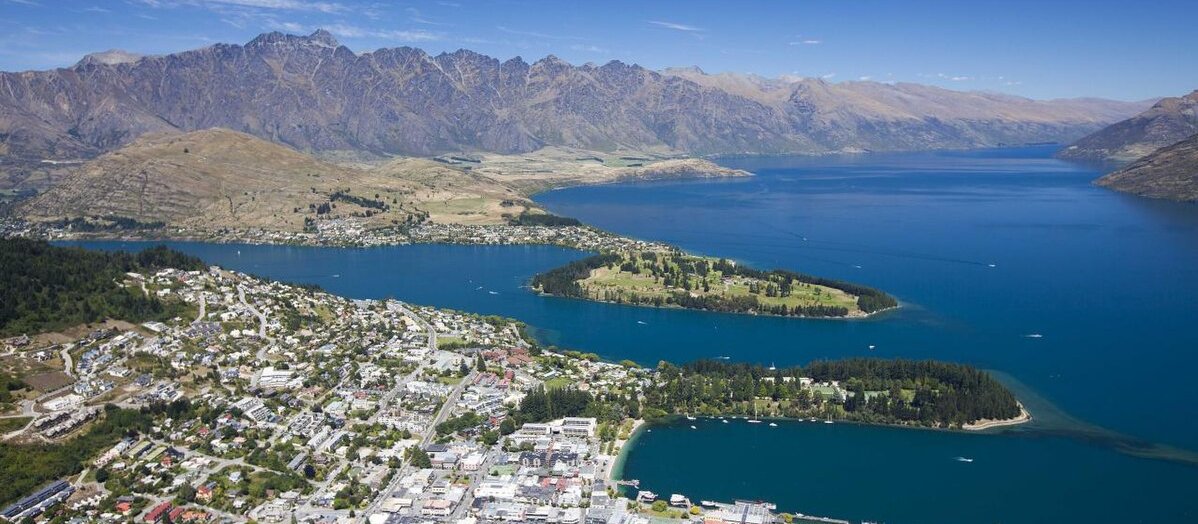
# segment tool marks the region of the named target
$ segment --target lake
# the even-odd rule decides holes
[[[1124,196],[1090,185],[1098,173],[1051,159],[1049,147],[987,151],[725,159],[721,163],[758,173],[749,179],[621,184],[564,189],[539,195],[537,200],[555,212],[625,235],[674,243],[690,251],[874,285],[898,297],[905,307],[866,321],[806,320],[632,307],[535,296],[523,287],[533,274],[586,255],[575,250],[540,246],[483,247],[432,245],[358,249],[172,244],[216,264],[273,278],[318,284],[332,292],[358,298],[393,297],[417,303],[511,316],[529,323],[543,342],[648,364],[718,356],[779,366],[845,356],[933,358],[969,363],[1001,372],[1037,398],[1034,425],[997,436],[856,426],[785,423],[776,428],[741,425],[665,426],[640,436],[628,455],[625,472],[659,493],[682,492],[695,499],[765,498],[786,510],[889,522],[1198,521],[1198,467],[1119,454],[1111,443],[1148,442],[1188,450],[1198,449],[1197,393],[1188,376],[1198,363],[1193,297],[1198,297],[1198,207]],[[84,243],[102,248],[139,248],[145,244]]]

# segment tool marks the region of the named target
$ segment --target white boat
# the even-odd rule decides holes
[[[669,505],[671,506],[684,508],[689,507],[691,503],[688,498],[682,495],[678,494],[673,494],[670,496]]]
[[[773,427],[777,427],[777,424],[772,422],[768,424],[770,425],[768,426]]]
[[[688,415],[686,415],[686,419],[692,421],[696,420],[696,417]]]
[[[729,422],[725,419],[722,419],[721,422],[726,424]]]
[[[1042,338],[1043,336],[1042,334],[1036,333],[1031,333],[1033,334],[1029,334],[1025,335],[1025,338]]]
[[[833,424],[833,421],[831,420],[823,420],[824,424]]]
[[[693,429],[697,429],[697,427],[693,425],[691,425],[690,428]]]
[[[958,456],[953,459],[959,462],[971,463],[975,460],[974,459],[965,457]]]
[[[639,491],[637,497],[638,500],[651,503],[657,499],[657,494],[651,491]]]
[[[488,293],[493,295],[497,295],[500,293],[496,291],[488,291]]]
[[[992,263],[987,265],[989,266],[987,267],[993,268],[997,267],[995,266],[997,265]]]
[[[700,505],[707,507],[714,508],[719,506],[716,502],[707,500],[701,500]]]
[[[639,320],[635,322],[640,325],[646,325],[646,322]]]
[[[876,346],[871,344],[871,345],[868,346],[869,351],[870,350],[874,350]]]
[[[761,421],[757,419],[757,406],[755,400],[754,403],[754,418],[747,421],[750,423],[760,423]]]

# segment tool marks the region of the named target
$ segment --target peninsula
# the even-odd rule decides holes
[[[655,250],[627,250],[596,255],[538,275],[532,280],[532,287],[538,292],[551,295],[637,305],[785,316],[833,318],[860,318],[899,306],[894,298],[878,290],[855,284],[782,270],[763,271],[747,267],[726,259],[691,255],[674,248]]]

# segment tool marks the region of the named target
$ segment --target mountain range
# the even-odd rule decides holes
[[[1142,113],[1088,135],[1060,151],[1059,156],[1065,159],[1119,164],[1136,160],[1160,148],[1174,144],[1198,133],[1198,89],[1184,96],[1164,98]]]
[[[1154,151],[1119,170],[1104,176],[1096,181],[1098,185],[1144,197],[1178,200],[1186,202],[1198,202],[1198,133],[1189,138]]]
[[[244,45],[221,44],[163,56],[140,56],[115,50],[88,56],[73,67],[53,70],[0,73],[0,160],[10,168],[46,160],[88,159],[124,146],[146,133],[191,131],[218,127],[246,133],[306,152],[377,159],[398,155],[428,156],[459,151],[522,153],[553,146],[605,151],[679,152],[694,155],[752,153],[802,153],[980,147],[1035,142],[1067,142],[1143,110],[1149,103],[1086,99],[1039,101],[994,93],[962,92],[916,84],[864,82],[829,83],[819,79],[765,79],[748,75],[708,75],[697,69],[655,71],[617,61],[574,66],[551,55],[530,64],[518,58],[503,61],[466,50],[434,55],[407,46],[357,54],[320,30],[309,36],[264,33]]]

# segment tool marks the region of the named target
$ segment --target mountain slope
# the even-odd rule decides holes
[[[759,82],[767,87],[720,85],[703,75],[664,74],[615,61],[602,65],[573,66],[552,56],[529,64],[518,58],[502,61],[465,50],[433,56],[407,46],[357,54],[339,44],[324,30],[306,36],[267,33],[244,45],[221,44],[166,56],[93,58],[68,69],[0,74],[0,136],[9,164],[52,158],[87,158],[115,149],[148,132],[228,128],[310,152],[352,152],[378,156],[402,154],[423,156],[456,151],[523,153],[551,145],[605,151],[624,149],[684,152],[693,154],[855,151],[971,147],[1073,139],[1112,121],[1112,103],[1103,101],[1037,101],[1001,95],[957,92],[923,86],[868,83],[830,84],[819,80]],[[1126,117],[1141,108],[1128,105],[1118,117]]]
[[[34,220],[80,217],[116,217],[208,229],[231,227],[298,231],[304,228],[304,218],[316,216],[316,207],[330,202],[333,194],[342,191],[387,203],[397,202],[378,214],[372,209],[370,220],[379,223],[406,219],[409,213],[400,203],[416,186],[403,179],[325,163],[285,147],[245,134],[219,128],[183,134],[152,134],[139,138],[133,144],[102,156],[80,167],[50,190],[20,205],[19,213]],[[340,200],[336,214],[365,213],[367,208]]]
[[[1128,162],[1144,156],[1158,149],[1180,141],[1198,132],[1198,89],[1187,95],[1162,99],[1146,111],[1129,119],[1121,121],[1083,138],[1058,153],[1061,158],[1076,160],[1116,162]]]
[[[1198,134],[1175,144],[1164,147],[1136,161],[1124,168],[1098,179],[1096,183],[1105,187],[1141,196],[1192,202],[1198,202]]]

